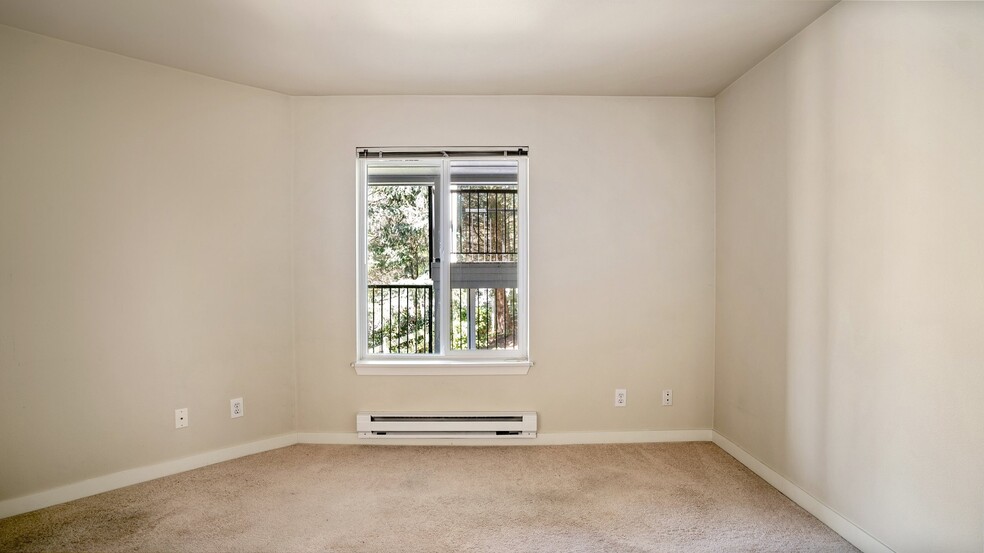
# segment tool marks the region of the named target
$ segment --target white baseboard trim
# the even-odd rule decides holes
[[[696,429],[694,430],[637,431],[611,432],[579,432],[557,433],[540,433],[535,441],[542,445],[595,444],[620,443],[646,443],[671,442],[711,441],[712,433],[711,429]]]
[[[381,440],[359,439],[356,432],[328,433],[291,433],[156,464],[122,471],[47,490],[42,492],[0,501],[0,519],[158,478],[249,455],[300,443],[309,444],[413,445],[477,446],[594,444],[699,441],[711,441],[711,429],[694,430],[603,432],[539,433],[535,439],[393,439]]]
[[[894,553],[892,549],[874,537],[791,481],[784,477],[733,442],[715,431],[712,441],[756,474],[862,551],[866,553]]]
[[[147,466],[121,471],[33,494],[0,501],[0,519],[131,485],[183,472],[208,465],[287,446],[297,443],[296,434],[290,433],[274,437]]]
[[[365,440],[360,441],[357,432],[301,432],[297,434],[297,443],[304,444],[346,445],[363,443]],[[410,440],[399,440],[402,441],[412,441]]]
[[[376,439],[359,439],[356,432],[342,433],[297,433],[298,443],[315,444],[403,445],[474,446],[525,446],[624,443],[676,442],[693,441],[711,441],[713,432],[709,429],[691,430],[600,432],[538,433],[536,438],[468,438],[456,439],[452,438]]]

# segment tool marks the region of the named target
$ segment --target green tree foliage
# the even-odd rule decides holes
[[[427,186],[371,186],[368,191],[368,239],[367,244],[368,262],[367,273],[370,284],[390,284],[408,280],[415,281],[429,273],[429,240],[428,217],[430,199]]]

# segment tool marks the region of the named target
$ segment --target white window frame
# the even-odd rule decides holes
[[[450,212],[451,208],[450,165],[451,161],[489,160],[488,155],[472,156],[463,153],[448,157],[416,157],[411,154],[383,159],[362,156],[358,157],[357,172],[357,242],[356,246],[357,284],[357,356],[353,365],[358,375],[506,375],[527,374],[532,365],[529,354],[529,335],[528,222],[528,159],[526,155],[509,157],[518,162],[517,207],[519,224],[517,254],[518,321],[517,348],[512,350],[449,350],[450,338],[450,292],[451,288],[450,261],[441,262],[440,292],[435,291],[436,296],[441,298],[438,327],[443,336],[438,341],[443,352],[428,354],[374,354],[368,352],[367,231],[367,214],[368,202],[367,169],[369,164],[441,166],[441,179],[436,192],[441,195],[440,259],[449,260],[448,244],[451,244]],[[454,148],[441,151],[453,152]],[[488,148],[497,151],[505,149]]]

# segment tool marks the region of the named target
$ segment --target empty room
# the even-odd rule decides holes
[[[984,552],[984,2],[730,0],[0,0],[0,551],[283,552]]]

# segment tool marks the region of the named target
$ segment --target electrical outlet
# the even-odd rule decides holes
[[[614,407],[625,407],[627,403],[627,394],[626,389],[615,389],[615,396]]]
[[[188,408],[181,408],[175,410],[175,428],[178,429],[187,427],[189,423],[188,420]]]
[[[673,399],[672,398],[672,389],[665,389],[662,393],[662,406],[672,406]]]
[[[230,400],[231,418],[236,418],[244,416],[244,403],[242,397]]]

